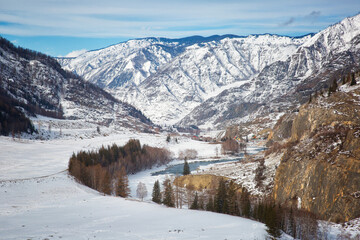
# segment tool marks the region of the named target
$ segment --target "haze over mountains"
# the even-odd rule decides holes
[[[132,40],[102,49],[87,52],[75,58],[64,58],[59,60],[63,67],[80,75],[86,80],[96,84],[113,94],[114,96],[135,106],[154,122],[160,124],[200,125],[204,127],[225,126],[228,122],[245,121],[272,112],[281,112],[305,101],[311,93],[326,86],[330,80],[326,78],[326,74],[335,73],[338,69],[351,68],[358,65],[356,56],[359,52],[360,14],[346,19],[316,34],[295,38],[273,35],[261,35],[242,37],[230,35],[208,37],[210,38],[194,37],[179,39],[149,38]]]

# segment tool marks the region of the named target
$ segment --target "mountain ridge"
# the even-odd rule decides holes
[[[184,45],[172,41],[170,45],[166,43],[155,43],[150,41],[160,41],[158,37],[142,40],[131,40],[121,45],[117,45],[97,52],[85,53],[74,59],[70,60],[59,59],[60,63],[68,70],[72,70],[86,79],[104,88],[118,98],[135,106],[141,110],[156,123],[175,123],[187,114],[192,109],[204,101],[214,92],[227,85],[243,80],[247,80],[256,74],[267,64],[289,55],[310,36],[308,35],[302,38],[286,37],[267,34],[253,36],[226,38],[227,35],[217,37],[222,40],[204,42],[200,44]],[[162,85],[162,92],[157,100],[152,94],[158,90],[148,90],[146,86],[159,86]],[[163,105],[166,99],[171,100],[167,106]],[[193,66],[199,67],[189,72]],[[114,56],[116,51],[120,51],[118,55]],[[135,48],[128,48],[135,44]],[[216,71],[219,67],[222,71]],[[186,96],[180,96],[180,92]],[[202,59],[197,58],[202,55]]]
[[[359,49],[360,29],[360,15],[356,15],[331,26],[315,35],[298,48],[296,52],[284,61],[278,61],[266,66],[258,76],[253,79],[250,85],[234,88],[220,94],[214,99],[212,99],[194,109],[191,113],[179,122],[180,126],[189,124],[202,125],[210,127],[248,121],[249,119],[244,116],[233,114],[231,112],[243,112],[241,105],[260,105],[250,113],[254,119],[256,116],[275,115],[270,118],[275,119],[285,111],[294,109],[309,98],[310,94],[330,86],[333,76],[338,76],[344,73],[344,68],[348,72],[358,68],[360,51]],[[233,95],[233,100],[228,99],[228,95]],[[218,112],[217,116],[209,113]],[[221,109],[232,109],[227,112]],[[227,114],[233,115],[226,118]],[[225,120],[228,123],[221,123]],[[220,102],[223,106],[219,107]]]
[[[1,37],[0,46],[0,89],[2,93],[3,100],[9,105],[21,110],[20,111],[33,116],[36,114],[57,118],[80,119],[102,125],[107,125],[112,124],[125,127],[146,129],[152,126],[151,121],[144,116],[135,108],[114,98],[111,94],[90,83],[85,81],[80,77],[72,73],[63,70],[56,60],[44,54],[14,46],[14,45],[5,39]]]

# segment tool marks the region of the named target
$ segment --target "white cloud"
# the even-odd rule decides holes
[[[64,57],[70,57],[68,58],[74,57],[74,58],[81,55],[82,54],[88,51],[86,49],[82,49],[80,50],[76,50],[69,53]]]
[[[332,15],[336,15],[340,21],[344,16],[348,16],[356,13],[354,9],[360,9],[360,2],[356,0],[343,0],[343,2],[324,0],[304,0],[298,3],[284,0],[264,1],[250,0],[246,1],[230,0],[185,0],[179,1],[157,0],[150,1],[146,0],[134,0],[130,1],[116,0],[61,0],[57,1],[39,0],[0,0],[0,22],[11,23],[0,26],[0,31],[4,34],[27,36],[115,37],[127,37],[132,38],[150,36],[159,36],[174,37],[183,36],[187,33],[203,35],[227,33],[240,34],[271,32],[275,33],[281,31],[281,27],[294,27],[294,31],[302,31],[293,24],[295,18],[297,23],[303,24],[307,29],[311,27],[317,30],[325,27],[328,25],[321,25],[324,21],[313,21],[299,22],[307,16],[316,19]],[[250,26],[258,26],[251,31]],[[249,29],[247,33],[242,29]]]

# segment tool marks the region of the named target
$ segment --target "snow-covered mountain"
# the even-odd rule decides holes
[[[65,117],[69,119],[83,119],[90,122],[108,125],[112,123],[118,126],[136,128],[148,128],[151,123],[142,113],[129,104],[119,101],[99,87],[85,81],[74,74],[64,71],[55,59],[40,53],[29,50],[16,47],[5,39],[0,38],[0,92],[7,103],[29,114],[39,114],[54,117]]]
[[[223,92],[215,97],[208,100],[196,108],[180,122],[180,125],[185,125],[192,124],[209,127],[247,121],[259,116],[266,116],[270,119],[273,118],[287,110],[297,106],[307,100],[310,94],[316,91],[328,87],[333,80],[333,76],[339,76],[360,66],[360,15],[352,17],[347,18],[340,22],[331,26],[315,35],[306,41],[288,58],[275,62],[267,66],[250,82],[239,87],[232,88]]]
[[[87,80],[100,86],[112,93],[118,98],[135,106],[141,110],[156,123],[175,123],[197,106],[210,97],[215,95],[225,88],[235,85],[240,85],[254,76],[266,66],[280,59],[284,59],[294,53],[298,47],[311,37],[293,38],[274,35],[263,35],[240,37],[232,36],[215,36],[207,38],[195,37],[173,40],[151,38],[132,40],[99,50],[87,52],[75,58],[58,60],[65,68],[82,76]]]
[[[232,36],[217,36],[206,38],[199,37],[173,40],[161,38],[151,38],[132,40],[102,49],[85,53],[75,58],[58,60],[64,67],[82,76],[87,80],[102,87],[118,98],[135,106],[144,112],[147,117],[160,124],[174,124],[180,120],[179,125],[218,126],[234,122],[251,120],[258,116],[266,114],[273,118],[285,111],[305,101],[311,93],[329,85],[329,76],[350,70],[358,65],[360,14],[343,20],[316,34],[295,38],[267,34],[244,37]]]

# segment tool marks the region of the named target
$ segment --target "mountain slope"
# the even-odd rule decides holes
[[[265,67],[251,82],[240,87],[230,89],[223,92],[217,96],[208,100],[196,108],[179,123],[182,125],[219,126],[239,122],[245,122],[260,116],[268,116],[268,121],[287,110],[295,107],[307,100],[312,92],[329,86],[334,77],[344,73],[344,68],[346,72],[356,69],[359,65],[360,49],[360,15],[344,19],[343,21],[328,28],[315,35],[298,48],[294,54],[284,60],[275,62]]]
[[[174,123],[182,118],[195,107],[225,87],[229,86],[251,78],[269,64],[280,59],[290,56],[309,36],[301,38],[292,38],[273,35],[261,35],[248,37],[222,36],[201,39],[203,38],[174,40],[164,39],[146,39],[132,40],[100,50],[88,52],[73,59],[58,59],[64,67],[79,74],[89,81],[93,82],[114,94],[117,98],[130,103],[142,110],[147,116],[157,123]]]
[[[135,127],[137,125],[145,127],[145,124],[150,124],[150,121],[137,110],[128,104],[120,102],[103,90],[90,83],[86,82],[77,76],[63,70],[56,60],[43,54],[26,49],[18,48],[13,45],[5,39],[1,38],[0,45],[0,89],[4,98],[9,102],[28,114],[37,114],[59,118],[80,119],[101,124],[109,124],[112,122],[118,125]]]
[[[348,221],[360,216],[360,142],[360,95],[359,85],[352,86],[348,84],[341,86],[339,91],[332,93],[329,97],[320,95],[312,98],[312,102],[302,105],[293,121],[291,129],[291,137],[284,155],[276,172],[273,195],[276,201],[281,204],[286,203],[290,204],[294,203],[324,219],[336,222]]]

